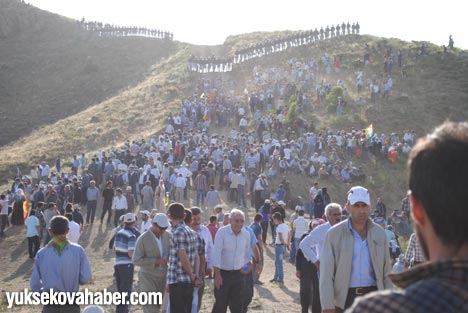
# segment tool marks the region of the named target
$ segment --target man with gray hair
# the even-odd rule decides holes
[[[245,216],[243,212],[237,209],[233,209],[230,213],[230,224],[219,229],[216,235],[214,245],[212,256],[213,267],[215,276],[214,281],[215,291],[214,289],[215,301],[212,312],[220,313],[226,312],[228,305],[231,312],[241,312],[243,301],[242,297],[243,277],[242,271],[245,271],[249,261],[247,257],[251,248],[249,232],[244,228]]]
[[[317,227],[299,243],[299,247],[308,263],[310,263],[308,270],[297,273],[300,279],[300,295],[302,312],[308,312],[309,305],[312,305],[312,312],[321,312],[318,275],[320,267],[320,256],[322,253],[325,236],[329,229],[341,221],[342,207],[336,203],[331,203],[326,206],[325,211],[327,222]]]

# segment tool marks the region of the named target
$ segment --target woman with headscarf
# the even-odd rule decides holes
[[[24,216],[23,205],[25,200],[26,200],[23,194],[23,190],[21,189],[17,189],[13,199],[14,199],[13,210],[12,209],[11,220],[11,224],[14,225],[23,225],[24,223]]]

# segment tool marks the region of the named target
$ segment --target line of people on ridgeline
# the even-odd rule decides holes
[[[340,24],[329,26],[322,28],[313,30],[293,32],[291,35],[284,36],[280,38],[268,40],[246,47],[241,48],[236,50],[233,57],[223,58],[212,57],[206,58],[193,56],[189,59],[188,70],[192,72],[204,73],[217,72],[227,72],[232,71],[234,64],[239,64],[247,61],[251,59],[258,58],[275,53],[283,51],[291,47],[297,47],[314,43],[323,40],[336,37],[360,33],[360,27],[359,22],[346,24],[343,22],[340,27]]]
[[[153,28],[149,28],[138,26],[122,26],[99,22],[93,21],[87,21],[83,18],[77,21],[79,28],[83,30],[95,33],[99,36],[108,37],[116,37],[139,36],[163,39],[173,40],[173,33],[163,30]]]

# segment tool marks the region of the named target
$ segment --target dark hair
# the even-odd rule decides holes
[[[458,249],[464,244],[468,242],[468,214],[466,214],[468,199],[468,194],[465,189],[468,184],[468,123],[445,122],[432,133],[419,140],[411,152],[408,163],[409,177],[409,188],[413,196],[420,201],[434,228],[436,234],[444,244],[454,247]]]
[[[171,203],[168,208],[168,212],[171,217],[175,219],[180,219],[184,218],[185,209],[184,205],[180,203],[174,202],[175,203]]]
[[[185,213],[186,215],[184,220],[185,224],[190,224],[192,221],[192,217],[193,215],[191,210],[189,209],[185,209]]]
[[[298,216],[304,216],[304,209],[303,211],[302,209],[298,211]]]
[[[200,208],[196,207],[192,207],[191,210],[191,214],[194,216],[200,215],[201,213],[201,212]]]
[[[280,212],[277,212],[273,214],[272,218],[275,220],[283,221],[283,218]]]
[[[66,213],[65,216],[70,222],[73,220],[73,215],[70,213]]]
[[[211,215],[209,219],[210,223],[215,223],[213,222],[217,221],[217,217],[215,215]]]
[[[255,223],[256,222],[260,222],[262,219],[262,215],[257,213],[254,218]]]
[[[49,208],[56,206],[56,203],[52,202],[51,201],[48,205],[48,209]]]
[[[35,216],[36,212],[34,209],[32,209],[29,214],[29,216]]]
[[[65,208],[65,212],[72,212],[72,204],[70,203],[68,203]]]
[[[51,219],[49,228],[54,235],[64,235],[68,229],[69,227],[69,222],[67,218],[63,216],[55,216]]]

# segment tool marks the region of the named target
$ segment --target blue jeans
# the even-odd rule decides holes
[[[291,247],[289,260],[291,262],[295,262],[296,258],[296,256],[300,241],[300,238],[294,238],[291,243]]]
[[[204,203],[205,198],[205,194],[206,194],[204,190],[197,190],[196,193],[196,205],[198,206],[202,206]]]
[[[274,279],[281,282],[284,280],[283,263],[283,258],[285,250],[284,246],[280,244],[276,244],[275,247],[275,272]]]

